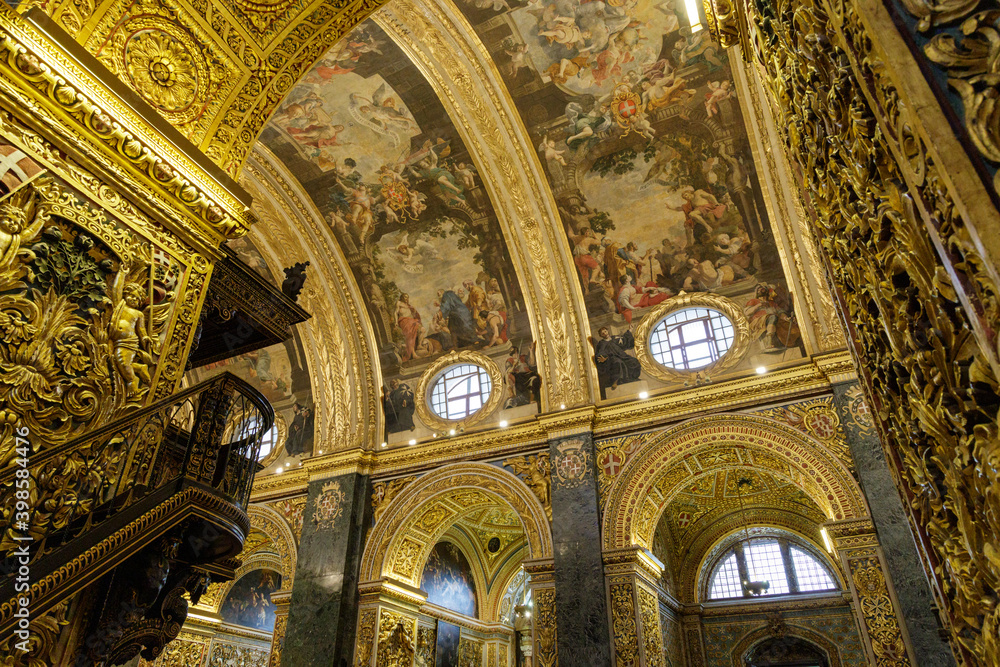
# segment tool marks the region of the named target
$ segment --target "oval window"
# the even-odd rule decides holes
[[[652,356],[660,365],[677,370],[695,370],[706,367],[722,358],[732,345],[734,338],[734,328],[730,318],[715,309],[692,307],[672,312],[655,325],[649,336],[649,349]]]
[[[479,411],[489,399],[492,389],[492,382],[486,369],[476,364],[458,364],[450,367],[440,374],[433,384],[429,397],[430,407],[437,416],[447,420],[461,420]]]

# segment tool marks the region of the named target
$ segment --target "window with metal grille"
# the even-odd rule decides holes
[[[444,419],[451,420],[458,420],[466,418],[481,409],[489,397],[492,389],[492,383],[486,369],[474,364],[460,364],[448,368],[435,381],[431,391],[430,404],[435,414]]]
[[[824,567],[810,554],[796,547],[791,547],[790,550],[799,590],[803,592],[823,591],[836,589],[836,585]]]
[[[837,590],[838,586],[828,567],[809,550],[787,539],[780,538],[758,538],[739,543],[723,553],[712,570],[708,591],[708,600],[715,600],[754,597],[750,592],[744,589],[742,582],[768,582],[769,586],[764,596],[772,596]]]
[[[729,557],[724,559],[718,568],[713,579],[709,595],[710,599],[720,599],[741,597],[743,594],[736,554],[731,551]]]
[[[734,337],[734,328],[732,322],[721,312],[707,308],[687,308],[670,313],[654,327],[649,338],[650,353],[657,362],[667,367],[679,370],[695,370],[707,366],[721,358],[731,347]]]
[[[270,455],[277,443],[276,442],[278,434],[278,425],[275,423],[268,432],[262,436],[258,459],[262,461]]]

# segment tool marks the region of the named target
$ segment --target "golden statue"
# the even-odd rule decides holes
[[[129,396],[137,395],[140,390],[139,380],[144,381],[147,385],[151,383],[149,368],[153,358],[143,348],[153,348],[153,342],[146,330],[142,308],[144,301],[143,291],[139,284],[133,283],[120,286],[126,272],[121,272],[115,282],[114,293],[116,297],[109,328],[109,337],[113,345],[115,364],[126,384]]]

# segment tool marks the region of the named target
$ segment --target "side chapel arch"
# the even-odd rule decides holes
[[[698,474],[720,470],[755,467],[796,485],[817,504],[829,520],[840,520],[868,516],[867,507],[860,489],[847,468],[834,454],[799,431],[773,420],[755,415],[727,414],[697,418],[665,430],[647,441],[617,478],[610,489],[602,526],[605,550],[635,545],[650,549],[658,521],[664,509],[679,491]],[[701,455],[710,455],[696,467],[693,461]]]
[[[247,555],[240,554],[243,561],[232,580],[219,584],[217,590],[210,590],[211,610],[218,614],[230,590],[241,577],[254,570],[265,568],[277,571],[281,576],[281,591],[290,591],[293,584],[297,561],[297,544],[291,528],[285,519],[275,510],[265,505],[251,504],[247,510],[250,521],[251,529],[259,530],[270,538],[273,548],[253,552]]]
[[[828,667],[841,667],[843,663],[837,645],[825,636],[813,630],[799,626],[782,624],[780,637],[785,638],[803,640],[825,654]],[[764,641],[775,637],[775,628],[764,626],[751,631],[742,637],[733,648],[731,654],[731,663],[733,667],[744,667],[746,663],[746,658],[753,649]]]
[[[481,463],[458,463],[443,466],[408,485],[389,505],[367,539],[361,566],[361,581],[373,581],[385,576],[419,588],[423,565],[433,547],[448,529],[462,514],[455,506],[466,507],[470,510],[485,503],[501,503],[510,506],[517,514],[522,524],[528,544],[528,557],[532,559],[551,558],[553,553],[551,532],[545,511],[535,495],[520,479],[499,467]]]

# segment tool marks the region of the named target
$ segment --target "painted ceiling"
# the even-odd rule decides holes
[[[17,11],[40,7],[230,175],[249,174],[262,164],[321,226],[312,230],[269,200],[271,222],[231,245],[240,257],[273,282],[290,246],[282,235],[310,240],[324,265],[309,268],[312,280],[338,279],[336,308],[325,308],[320,289],[312,291],[310,334],[227,364],[264,390],[282,418],[279,466],[298,465],[307,457],[356,444],[346,434],[365,434],[367,446],[401,446],[439,434],[412,409],[420,376],[450,351],[483,353],[500,368],[503,400],[484,428],[569,405],[634,400],[641,394],[683,390],[684,381],[651,376],[636,360],[635,331],[644,316],[682,293],[719,296],[747,318],[750,342],[744,358],[727,374],[752,374],[755,367],[791,364],[807,355],[807,331],[792,305],[800,276],[788,281],[775,218],[767,209],[730,58],[705,31],[693,32],[683,8],[673,1],[498,0],[368,1],[336,6],[309,0],[249,4],[238,0],[180,0],[169,7],[144,0],[103,0],[92,5],[60,0],[48,3],[22,2]],[[325,382],[335,363],[350,368],[348,388]],[[332,326],[353,340],[318,349]],[[171,62],[177,77],[163,82],[154,76],[158,62]],[[359,313],[357,323],[334,318],[328,311]],[[625,370],[608,371],[608,350]]]

